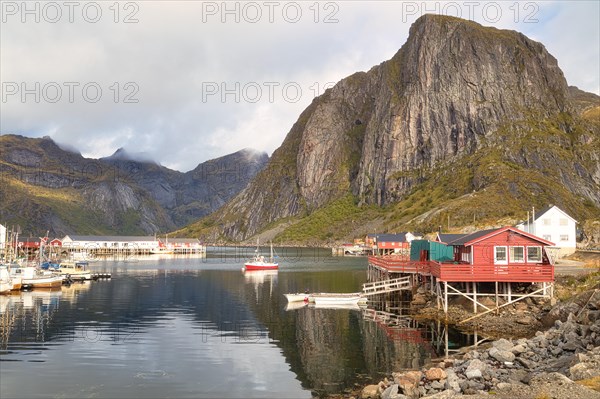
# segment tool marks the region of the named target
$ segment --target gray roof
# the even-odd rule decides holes
[[[438,236],[441,242],[449,244],[450,243],[461,238],[462,238],[468,234],[458,234],[442,233],[438,233]]]
[[[156,241],[156,238],[153,236],[97,236],[75,235],[68,235],[64,238],[70,237],[69,238],[74,241],[87,241],[98,242],[102,241],[111,242],[129,242],[152,241]]]
[[[169,238],[163,242],[167,243],[188,244],[198,244],[199,242],[199,240],[198,239],[188,238]],[[161,241],[163,241],[162,238]]]
[[[380,234],[376,235],[376,241],[379,242],[406,242],[406,233],[401,233],[399,234]]]
[[[468,242],[473,240],[484,236],[492,232],[499,230],[498,228],[493,228],[495,229],[490,229],[478,231],[473,233],[464,235],[461,237],[451,242],[447,242],[448,244],[453,245],[463,245]]]

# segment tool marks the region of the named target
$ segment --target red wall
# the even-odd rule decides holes
[[[525,260],[527,260],[527,246],[533,246],[544,247],[544,244],[532,239],[508,230],[487,239],[481,241],[473,245],[473,264],[494,264],[494,246],[524,246]],[[542,250],[542,257],[545,262],[546,260]],[[508,264],[511,264],[510,259],[507,253],[508,259]],[[518,264],[524,264],[524,262],[518,262]]]

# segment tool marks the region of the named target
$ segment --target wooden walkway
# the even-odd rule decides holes
[[[398,291],[403,290],[408,290],[412,288],[411,280],[410,276],[406,276],[408,277],[403,277],[394,279],[390,279],[384,280],[368,283],[363,284],[363,295],[369,296],[370,295],[374,295]]]

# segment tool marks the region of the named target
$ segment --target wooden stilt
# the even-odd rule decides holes
[[[446,282],[444,282],[444,312],[447,316],[448,308],[448,283]]]
[[[474,282],[472,283],[473,289],[472,287],[473,295],[473,304],[474,308],[473,312],[476,313],[477,313],[477,289],[476,282]]]
[[[507,283],[508,287],[508,302],[512,302],[512,296],[511,287],[511,283],[509,283],[511,282]]]
[[[499,305],[498,302],[499,299],[498,294],[498,283],[496,280],[495,285],[495,299],[496,307]],[[496,313],[497,314],[499,314],[498,308],[496,308]]]

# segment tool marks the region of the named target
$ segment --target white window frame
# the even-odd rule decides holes
[[[552,220],[549,218],[544,218],[543,220],[542,218],[542,223],[544,226],[548,226],[552,225]]]
[[[526,262],[529,263],[538,263],[542,262],[543,259],[542,248],[541,246],[528,246],[526,250]],[[529,249],[532,248],[537,248],[539,251],[539,260],[531,260],[529,256]]]
[[[494,264],[500,264],[504,265],[508,264],[508,256],[509,258],[508,247],[506,246],[495,246],[494,249]],[[498,260],[497,257],[497,252],[498,248],[504,248],[505,258],[504,260]]]
[[[561,234],[559,237],[560,242],[568,242],[569,240],[569,235],[567,234]]]
[[[568,226],[568,219],[566,218],[560,218],[559,221],[559,225],[562,226]]]
[[[510,263],[525,263],[526,256],[525,251],[525,247],[523,246],[510,246],[509,249],[508,260],[509,258]],[[516,248],[521,248],[522,252],[522,259],[517,261],[513,259],[514,255],[513,257],[514,252],[512,251]]]
[[[548,241],[552,241],[552,236],[549,234],[545,235],[543,235],[542,239],[543,237],[543,239]]]

